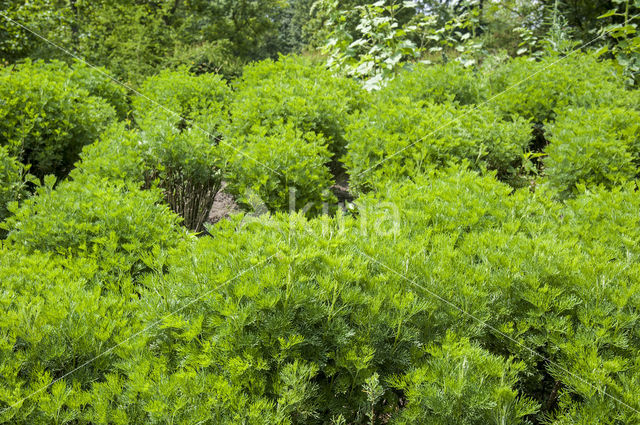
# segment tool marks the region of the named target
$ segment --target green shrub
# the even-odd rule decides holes
[[[194,231],[201,231],[222,184],[222,170],[225,166],[220,146],[210,142],[210,137],[198,129],[190,128],[180,131],[168,121],[149,121],[145,131],[128,130],[123,124],[114,125],[102,134],[99,141],[84,148],[81,156],[81,160],[71,174],[71,178],[84,178],[88,176],[101,179],[125,181],[143,188],[160,188],[172,210],[183,218],[183,225]]]
[[[148,290],[143,297],[143,316],[150,322],[166,316],[168,312],[181,308],[180,315],[163,320],[162,326],[154,329],[146,347],[140,347],[140,354],[148,358],[158,358],[171,367],[158,370],[158,376],[136,374],[142,386],[153,389],[153,394],[160,394],[159,382],[170,381],[183,370],[199,369],[200,380],[213,375],[221,375],[242,390],[248,400],[266,400],[276,407],[282,424],[326,424],[341,415],[350,423],[362,424],[371,408],[364,390],[368,379],[378,372],[381,382],[407,368],[422,355],[418,350],[421,329],[432,329],[428,322],[432,306],[419,301],[396,280],[370,273],[365,261],[351,251],[353,241],[343,235],[329,243],[317,240],[315,235],[293,234],[289,246],[282,231],[289,227],[289,216],[279,216],[241,228],[241,217],[217,225],[211,238],[200,238],[191,251],[168,259],[168,274],[162,277],[150,275],[144,285]],[[382,398],[374,403],[376,412],[389,412],[397,406],[398,397],[385,385],[385,398],[389,404],[385,407]],[[237,249],[247,250],[248,257],[228,256]],[[297,229],[310,224],[294,217],[293,227]],[[258,266],[235,279],[238,270],[244,270],[252,264]],[[322,229],[315,221],[312,225],[314,234]],[[167,407],[176,402],[169,397],[164,403]],[[199,303],[191,303],[194,297],[200,297]],[[235,278],[218,289],[219,284]],[[259,263],[268,258],[266,266]],[[189,381],[198,382],[194,375]]]
[[[640,239],[637,213],[640,203],[634,184],[611,192],[603,190],[582,195],[565,205],[552,201],[553,193],[532,194],[527,190],[520,190],[508,197],[508,186],[453,169],[444,173],[428,175],[413,182],[391,184],[383,194],[369,195],[360,202],[390,202],[401,212],[398,231],[386,238],[376,234],[364,241],[367,253],[416,283],[415,291],[446,309],[440,317],[452,316],[454,327],[492,353],[522,361],[527,365],[517,383],[520,392],[540,403],[542,415],[561,407],[564,420],[579,417],[578,411],[589,410],[591,420],[631,422],[638,421],[638,415],[623,404],[637,408],[638,391],[634,386],[640,371],[635,364],[640,316],[637,293],[640,282],[635,276],[638,257],[637,243]],[[449,303],[464,309],[465,315]]]
[[[629,182],[623,186],[615,187],[609,190],[601,187],[588,189],[584,189],[573,198],[566,201],[569,207],[563,214],[563,226],[558,230],[566,237],[572,235],[579,239],[584,249],[590,249],[594,246],[609,251],[602,256],[614,258],[620,255],[640,255],[640,228],[638,218],[638,211],[640,207],[640,201],[637,191],[637,182]]]
[[[0,248],[0,280],[3,286],[0,295],[0,389],[0,422],[16,424],[79,423],[83,407],[89,399],[85,391],[97,379],[106,381],[104,374],[112,368],[117,356],[104,352],[131,335],[140,328],[135,326],[139,321],[131,309],[129,296],[135,296],[135,288],[129,277],[110,283],[95,278],[99,265],[93,260],[64,258],[46,253],[25,254],[8,245]],[[79,368],[72,375],[53,385],[52,389],[43,391],[43,387],[75,368]],[[100,359],[83,365],[100,355]]]
[[[523,57],[510,60],[491,73],[488,79],[490,89],[488,104],[494,107],[507,117],[518,115],[539,123],[554,119],[558,111],[570,106],[585,107],[601,105],[628,105],[632,100],[624,89],[624,79],[618,67],[612,61],[598,61],[593,54],[575,53],[565,57],[547,56],[540,61],[532,61],[528,58]]]
[[[53,173],[59,176],[64,176],[70,171],[83,146],[96,140],[101,131],[115,118],[115,111],[104,99],[94,96],[74,82],[67,70],[59,69],[58,65],[48,66],[40,62],[27,62],[0,71],[0,145],[8,147],[10,155],[17,157],[21,162],[32,165],[30,171],[39,177]]]
[[[112,106],[116,112],[119,119],[124,119],[128,114],[130,108],[126,89],[109,76],[109,72],[103,67],[96,67],[77,60],[70,67],[67,63],[57,60],[53,60],[49,62],[38,61],[34,64],[43,72],[60,73],[66,75],[69,80],[79,87],[85,89],[91,96],[100,97]]]
[[[237,201],[246,205],[256,203],[252,198],[257,195],[259,201],[271,211],[287,211],[294,199],[296,210],[309,206],[312,212],[322,212],[322,203],[335,200],[329,190],[334,181],[328,166],[331,161],[331,154],[327,147],[327,141],[322,136],[312,132],[303,132],[297,129],[291,124],[274,124],[270,130],[263,127],[255,127],[250,134],[238,137],[233,143],[234,149],[226,149],[229,162],[226,180],[229,184],[228,191],[236,196]],[[291,191],[296,192],[292,197]]]
[[[0,281],[3,287],[0,296],[0,422],[18,424],[76,423],[81,424],[117,424],[163,422],[169,417],[181,422],[196,420],[219,424],[281,424],[283,419],[277,420],[273,403],[254,397],[248,397],[241,386],[202,364],[197,366],[189,360],[181,366],[165,362],[169,357],[155,357],[153,350],[162,350],[167,346],[154,344],[155,331],[149,332],[155,325],[145,320],[156,314],[145,303],[151,299],[140,294],[145,291],[127,275],[107,278],[98,272],[103,260],[63,258],[49,253],[36,253],[29,255],[14,249],[0,246]],[[168,321],[161,328],[172,334],[175,323]],[[152,262],[156,264],[163,254],[159,249]],[[179,257],[189,251],[176,252]],[[246,269],[246,263],[236,265]]]
[[[142,95],[133,97],[133,104],[136,121],[143,130],[148,126],[153,126],[156,121],[167,121],[179,129],[191,127],[193,123],[215,137],[219,136],[220,127],[228,121],[226,107],[230,94],[230,90],[223,79],[217,74],[205,74],[195,75],[183,67],[175,71],[171,70],[163,70],[158,75],[148,78],[142,85],[140,91]]]
[[[0,222],[4,220],[9,214],[8,206],[11,202],[20,201],[28,196],[26,184],[30,179],[26,173],[28,169],[13,157],[9,156],[6,147],[0,145]],[[0,229],[0,236],[3,234]]]
[[[522,158],[531,138],[531,127],[526,120],[519,118],[511,122],[503,120],[498,113],[487,107],[458,106],[450,103],[442,104],[415,102],[406,97],[399,97],[392,100],[386,99],[372,106],[369,110],[353,115],[347,130],[348,149],[343,161],[350,176],[350,185],[358,191],[369,189],[382,181],[416,175],[433,166],[441,166],[450,161],[469,160],[477,168],[486,168],[497,171],[505,179],[512,178],[517,174]]]
[[[131,181],[143,185],[146,167],[143,154],[141,138],[137,131],[127,129],[127,123],[119,122],[110,126],[102,133],[97,141],[84,147],[80,155],[80,161],[75,164],[74,170],[70,173],[70,177],[74,179],[89,176],[95,177],[99,179]]]
[[[7,241],[30,253],[47,252],[94,258],[99,260],[99,266],[107,271],[118,270],[135,273],[144,268],[143,259],[155,248],[167,248],[173,246],[184,237],[177,224],[179,219],[160,203],[160,194],[156,191],[142,191],[133,184],[89,177],[59,184],[54,191],[52,178],[46,178],[46,184],[37,190],[37,195],[25,201],[20,208],[14,205],[10,208],[13,215],[3,225],[9,232]]]
[[[579,238],[572,234],[561,238],[554,231],[534,237],[493,230],[468,236],[458,245],[461,257],[446,266],[459,269],[451,279],[474,276],[471,286],[483,294],[487,304],[483,313],[490,325],[502,333],[490,332],[482,338],[485,347],[494,352],[517,357],[527,364],[527,371],[520,383],[525,392],[550,411],[565,397],[583,401],[573,404],[585,407],[604,395],[601,391],[628,405],[637,406],[638,389],[628,385],[629,377],[639,374],[629,361],[637,356],[638,303],[634,294],[638,289],[635,261],[606,256],[609,251],[601,242],[587,250],[582,248]],[[608,409],[599,411],[598,415],[603,422],[610,415],[628,418],[621,423],[633,423],[634,412],[608,398]],[[491,294],[501,294],[491,302]],[[469,311],[477,316],[479,311]]]
[[[194,75],[184,69],[176,71],[164,71],[144,83],[142,89],[143,96],[133,98],[136,117],[141,130],[139,148],[142,153],[145,169],[146,187],[157,186],[163,190],[165,199],[174,211],[183,217],[185,226],[194,231],[201,231],[221,186],[224,161],[220,154],[220,148],[229,144],[222,138],[221,129],[229,123],[225,104],[231,91],[219,75],[211,74]]]
[[[138,136],[141,140],[139,147],[141,151],[145,167],[145,188],[157,187],[161,189],[167,202],[173,211],[182,217],[187,228],[197,232],[202,230],[204,222],[208,219],[214,200],[222,185],[223,170],[225,166],[220,146],[213,143],[208,135],[196,128],[180,130],[167,121],[158,121],[153,127],[147,126]]]
[[[373,210],[384,202],[389,202],[397,207],[399,212],[399,221],[403,224],[402,228],[409,234],[415,230],[422,231],[427,227],[441,233],[454,233],[498,227],[510,217],[513,203],[508,196],[514,190],[507,185],[496,180],[494,175],[481,176],[467,168],[467,165],[453,165],[441,170],[431,170],[427,173],[414,176],[412,183],[399,181],[388,182],[376,192],[362,196],[355,201],[358,208],[368,212]]]
[[[193,239],[147,257],[149,273],[131,278],[98,273],[104,259],[64,259],[49,253],[26,255],[13,243],[0,248],[0,318],[0,407],[10,406],[59,377],[65,378],[3,413],[2,420],[18,424],[44,424],[68,419],[83,424],[177,422],[273,424],[495,423],[638,423],[640,331],[640,226],[637,216],[640,200],[633,185],[609,191],[584,192],[566,203],[554,202],[553,193],[513,189],[492,177],[456,166],[386,185],[386,190],[361,197],[355,215],[306,219],[300,214],[263,216],[250,221],[240,214],[210,227],[211,237]],[[374,207],[383,203],[396,205],[400,225],[392,232],[382,232]]]
[[[550,127],[550,143],[546,149],[547,156],[544,161],[546,175],[550,184],[555,188],[565,193],[575,192],[578,183],[591,186],[600,184],[611,187],[635,178],[638,174],[638,167],[640,163],[640,113],[629,109],[601,107],[595,109],[573,108],[562,113]]]
[[[130,108],[127,90],[110,77],[108,72],[104,67],[97,68],[91,67],[81,62],[75,62],[70,71],[70,75],[75,84],[88,91],[91,96],[99,97],[105,100],[114,108],[119,119],[125,119],[129,114]]]
[[[394,386],[403,391],[407,399],[407,405],[390,423],[395,424],[437,423],[442,424],[521,424],[527,423],[524,418],[537,412],[539,407],[525,397],[519,397],[516,388],[519,374],[524,371],[524,364],[511,361],[495,356],[463,339],[449,336],[440,344],[426,348],[430,358],[425,365],[394,381]]]
[[[302,132],[312,131],[326,138],[330,152],[337,154],[342,153],[345,145],[344,130],[349,114],[363,106],[363,92],[356,82],[349,79],[336,77],[322,66],[301,57],[286,56],[276,61],[268,60],[246,66],[242,78],[236,84],[236,91],[231,108],[234,133],[240,135],[250,134],[253,126],[262,126],[268,129],[274,125],[277,134],[279,122],[289,123]]]
[[[129,130],[122,124],[114,125],[102,134],[99,141],[84,148],[81,156],[81,160],[71,174],[72,178],[96,177],[102,179],[126,181],[143,188],[159,188],[173,211],[181,216],[186,227],[194,231],[201,231],[222,184],[222,169],[226,167],[220,145],[210,142],[210,137],[199,129],[191,128],[179,130],[168,121],[148,121],[144,131]]]
[[[455,102],[464,105],[480,103],[486,96],[483,80],[470,68],[466,68],[457,61],[442,64],[430,65],[418,64],[403,70],[381,90],[383,97],[406,96],[415,102],[422,101],[428,101],[436,103]]]

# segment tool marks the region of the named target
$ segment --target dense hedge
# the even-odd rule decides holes
[[[508,196],[510,188],[491,182],[492,178],[477,179],[466,173],[454,173],[443,177],[433,174],[408,185],[392,185],[377,199],[394,202],[401,214],[399,231],[411,237],[408,241],[397,237],[389,254],[382,254],[386,242],[380,241],[370,247],[371,257],[385,258],[384,263],[422,285],[424,296],[431,300],[434,294],[459,306],[471,315],[440,305],[454,321],[443,329],[465,328],[463,335],[483,341],[483,347],[494,353],[524,361],[527,366],[517,386],[539,403],[542,412],[547,410],[555,423],[635,422],[638,414],[614,399],[637,409],[638,355],[638,296],[637,261],[639,252],[635,244],[640,238],[640,224],[637,217],[638,201],[635,184],[616,189],[613,193],[600,189],[593,193],[583,193],[565,206],[552,200],[553,193],[532,194],[522,190]],[[476,318],[488,324],[481,327]]]

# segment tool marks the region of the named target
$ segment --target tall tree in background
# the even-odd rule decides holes
[[[559,49],[557,40],[566,40],[565,48],[592,40],[604,29],[609,31],[592,45],[603,49],[603,55],[616,58],[633,79],[640,69],[639,44],[636,32],[638,19],[630,19],[640,12],[640,0],[418,0],[414,1],[334,0],[0,0],[0,12],[59,45],[96,64],[105,66],[117,76],[135,84],[162,68],[188,65],[196,72],[219,72],[231,77],[238,75],[247,62],[323,46],[334,31],[335,17],[340,14],[340,27],[356,41],[364,34],[358,29],[363,17],[353,12],[381,4],[390,7],[411,3],[413,7],[399,7],[394,19],[400,27],[411,28],[428,16],[430,26],[423,32],[415,31],[410,40],[419,47],[453,51],[463,45],[462,52],[477,51],[477,57],[502,50],[510,55],[524,54],[531,55],[541,54],[546,48]],[[15,24],[0,17],[0,61],[10,63],[26,58],[60,59],[69,60],[67,55]],[[465,62],[471,64],[478,61],[470,59]]]
[[[312,8],[315,0],[289,0],[287,6],[278,10],[278,12],[274,17],[278,29],[272,33],[268,39],[266,49],[271,56],[277,56],[278,53],[299,53],[307,49],[312,35],[311,24],[313,15]]]
[[[1,0],[0,7],[1,12],[59,45],[75,52],[93,63],[105,66],[121,77],[134,81],[145,75],[153,74],[163,67],[185,61],[196,63],[203,55],[222,64],[226,60],[237,60],[244,62],[270,56],[268,41],[278,29],[277,15],[288,5],[284,0],[91,0]],[[9,62],[28,57],[69,59],[61,51],[47,44],[19,26],[3,18],[0,24],[0,55]]]
[[[47,36],[53,43],[65,45],[70,38],[70,13],[67,0],[44,0],[30,1],[0,0],[0,12],[5,15],[39,33]],[[57,49],[37,38],[19,26],[0,16],[0,58],[5,62],[12,62],[25,57],[51,58],[58,56]]]

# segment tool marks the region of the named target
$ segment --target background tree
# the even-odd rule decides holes
[[[284,0],[199,0],[187,2],[179,0],[96,0],[55,0],[17,1],[5,0],[0,3],[2,13],[58,44],[77,53],[92,63],[105,66],[118,76],[135,83],[139,82],[143,76],[153,74],[163,67],[187,64],[198,66],[203,56],[216,63],[209,67],[223,71],[226,64],[236,61],[246,62],[272,56],[277,53],[269,50],[268,40],[279,28],[278,14],[288,5]],[[5,20],[1,23],[0,54],[10,62],[29,57],[69,59],[67,55],[13,23]]]

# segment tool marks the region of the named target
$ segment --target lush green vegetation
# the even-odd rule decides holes
[[[1,105],[0,144],[8,148],[10,154],[31,167],[31,172],[40,177],[47,174],[66,175],[71,169],[83,146],[94,141],[110,122],[116,119],[116,112],[106,99],[98,95],[100,85],[90,82],[78,84],[75,76],[84,74],[76,73],[60,63],[46,64],[42,62],[26,63],[3,69],[0,81],[0,90],[3,101]]]
[[[241,424],[634,425],[640,421],[640,95],[636,84],[640,46],[635,31],[640,3],[629,0],[606,2],[523,1],[224,1],[166,2],[0,1],[2,13],[105,69],[74,61],[8,19],[0,28],[0,424]],[[214,224],[209,217],[223,193],[239,206],[235,212]]]

